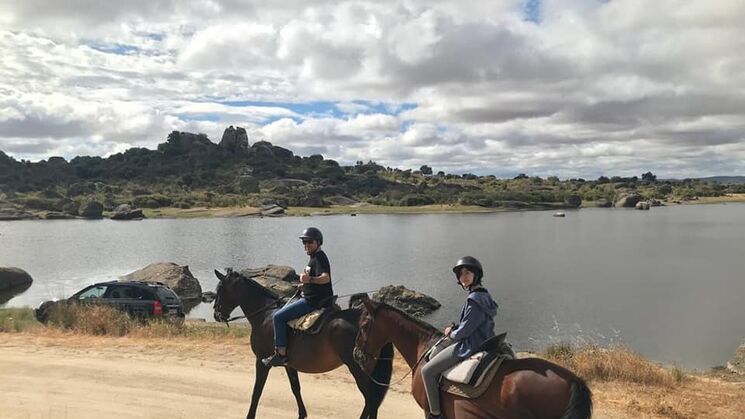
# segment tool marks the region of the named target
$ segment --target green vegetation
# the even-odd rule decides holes
[[[745,185],[730,185],[694,180],[662,181],[649,171],[638,177],[601,177],[595,180],[546,178],[521,174],[512,179],[499,179],[493,176],[459,175],[436,172],[426,164],[416,171],[384,167],[372,161],[358,161],[354,166],[343,166],[320,155],[297,156],[291,151],[262,140],[244,148],[233,148],[213,143],[204,135],[173,131],[156,150],[133,148],[106,158],[82,156],[68,162],[59,156],[35,163],[14,160],[0,151],[0,210],[27,211],[41,215],[51,212],[73,216],[80,214],[89,202],[101,203],[105,211],[113,211],[118,205],[126,204],[145,209],[145,216],[205,216],[214,208],[272,205],[295,208],[344,208],[356,203],[367,203],[380,207],[391,207],[400,213],[405,208],[439,205],[494,209],[517,209],[574,207],[580,203],[611,202],[626,194],[638,194],[643,199],[678,201],[745,192]],[[316,211],[296,210],[297,215]],[[347,212],[367,212],[362,209]]]
[[[19,332],[31,330],[32,328],[42,326],[37,321],[34,316],[33,310],[28,308],[5,308],[0,310],[0,332]]]

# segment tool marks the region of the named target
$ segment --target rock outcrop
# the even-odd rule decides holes
[[[373,300],[384,302],[398,308],[411,315],[416,316],[422,316],[430,313],[440,308],[441,304],[434,298],[413,290],[408,289],[402,285],[389,285],[383,287],[372,296]]]
[[[233,153],[247,153],[249,146],[248,137],[245,129],[241,127],[233,127],[232,125],[225,129],[221,140],[219,146]]]
[[[32,277],[28,273],[21,269],[12,267],[0,267],[0,305],[4,304],[12,298],[28,289],[32,285],[33,281]]]
[[[626,195],[621,195],[619,199],[617,199],[614,205],[617,207],[634,208],[637,203],[642,200],[641,196],[637,194],[624,194]]]
[[[121,277],[122,280],[133,281],[156,282],[160,282],[166,285],[170,288],[186,303],[190,301],[201,301],[202,295],[202,289],[200,283],[192,274],[189,270],[188,266],[182,266],[169,262],[160,262],[151,264],[139,270],[130,273]]]
[[[145,218],[142,209],[133,208],[127,204],[123,204],[118,206],[114,209],[113,213],[110,218],[113,220],[126,220],[141,219]]]
[[[37,219],[37,216],[29,212],[17,209],[17,208],[7,206],[0,208],[0,221],[7,221],[22,220]]]
[[[98,219],[102,218],[102,214],[104,209],[103,204],[94,200],[90,200],[92,201],[88,201],[81,206],[79,210],[79,215],[82,217],[92,219]]]
[[[596,201],[596,206],[602,208],[609,208],[613,206],[613,203],[607,199],[601,198]]]
[[[240,274],[253,279],[265,287],[270,289],[282,296],[288,297],[294,294],[299,283],[299,277],[295,270],[289,266],[275,265],[269,265],[259,268],[249,268],[238,271]]]

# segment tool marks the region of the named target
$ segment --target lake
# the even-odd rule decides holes
[[[485,265],[485,285],[498,302],[497,331],[505,331],[517,350],[542,349],[546,344],[560,341],[624,344],[654,360],[692,368],[706,368],[725,363],[745,336],[745,204],[660,207],[647,211],[590,208],[567,212],[566,218],[557,218],[544,211],[474,214],[382,215],[266,218],[180,219],[152,219],[130,222],[73,220],[0,222],[0,266],[16,266],[29,272],[35,281],[32,287],[6,304],[11,307],[34,306],[47,299],[66,297],[91,282],[113,279],[157,261],[169,261],[188,266],[206,290],[213,290],[217,282],[212,269],[256,267],[278,263],[301,269],[308,260],[297,237],[305,226],[315,225],[325,233],[325,249],[330,259],[337,294],[374,290],[386,284],[401,284],[437,298],[444,306],[426,319],[440,328],[457,319],[465,296],[450,271],[460,255],[475,255]],[[201,304],[188,316],[212,319],[211,305]]]

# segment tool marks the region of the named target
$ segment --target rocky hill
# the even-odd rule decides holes
[[[67,161],[61,157],[52,157],[38,162],[18,161],[0,151],[0,218],[26,218],[41,214],[51,218],[82,216],[95,218],[124,204],[137,208],[257,206],[267,205],[317,207],[365,202],[382,205],[415,206],[434,204],[453,204],[516,208],[545,208],[576,207],[588,201],[613,203],[623,195],[636,194],[641,199],[692,199],[698,196],[717,196],[727,192],[745,192],[745,185],[724,185],[693,180],[659,181],[649,172],[640,178],[604,177],[591,181],[575,179],[561,181],[555,177],[543,178],[520,175],[512,179],[498,179],[493,176],[460,175],[435,173],[426,165],[415,171],[380,166],[372,161],[359,161],[353,166],[344,166],[320,155],[298,156],[291,151],[264,141],[249,142],[245,129],[231,126],[226,129],[219,144],[212,142],[206,135],[174,131],[156,149],[134,148],[108,157],[80,156]]]

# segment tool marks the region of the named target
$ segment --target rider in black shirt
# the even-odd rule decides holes
[[[306,252],[310,257],[308,264],[300,275],[300,281],[302,285],[302,298],[276,311],[273,315],[273,319],[275,342],[275,355],[261,360],[266,366],[282,366],[286,364],[287,360],[286,350],[287,346],[287,322],[316,310],[329,301],[333,295],[330,273],[330,265],[327,255],[319,248],[323,243],[322,233],[316,227],[310,227],[305,229],[300,237]]]

